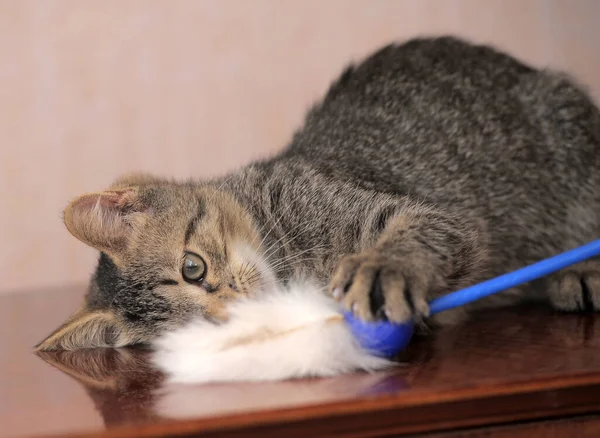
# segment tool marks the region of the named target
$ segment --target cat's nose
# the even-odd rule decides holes
[[[228,285],[230,288],[236,292],[239,292],[238,286],[234,280],[232,280]]]

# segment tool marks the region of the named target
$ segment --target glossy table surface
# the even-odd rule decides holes
[[[83,287],[0,296],[0,436],[153,436],[201,434],[205,436],[379,436],[418,432],[441,432],[460,428],[595,413],[600,412],[600,318],[593,315],[558,315],[547,309],[517,308],[481,313],[463,325],[413,340],[402,359],[404,364],[391,372],[371,374],[351,374],[328,379],[301,380],[263,384],[171,385],[147,364],[147,352],[137,349],[114,350],[110,349],[34,354],[32,346],[60,323],[82,300]]]

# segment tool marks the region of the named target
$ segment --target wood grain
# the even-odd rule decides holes
[[[581,417],[552,421],[545,421],[498,426],[457,431],[445,433],[438,433],[419,435],[419,437],[436,438],[487,438],[491,437],[496,438],[562,438],[566,437],[589,438],[597,438],[600,434],[600,417],[596,416],[585,416]]]
[[[248,436],[274,437],[337,436],[359,437],[451,432],[467,428],[469,433],[493,427],[515,427],[514,422],[548,421],[600,412],[600,320],[593,315],[558,314],[548,309],[523,307],[482,314],[461,326],[415,339],[401,358],[403,365],[391,372],[370,374],[351,374],[329,379],[314,379],[258,384],[171,385],[150,364],[148,351],[141,349],[104,349],[33,354],[31,346],[63,319],[69,308],[76,307],[83,293],[82,287],[67,290],[11,295],[0,298],[0,349],[3,353],[0,365],[0,422],[3,434],[16,437],[45,436],[127,437],[132,436]],[[590,419],[584,429],[595,430],[594,420]]]

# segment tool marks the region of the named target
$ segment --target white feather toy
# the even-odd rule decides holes
[[[308,283],[297,283],[285,288],[264,293],[253,299],[238,300],[229,306],[229,321],[218,326],[201,318],[178,330],[168,333],[155,343],[154,363],[166,373],[170,381],[181,383],[204,383],[222,381],[256,381],[279,380],[304,377],[323,377],[361,370],[374,371],[392,367],[394,362],[370,353],[363,349],[344,320],[341,309],[338,304],[315,285]]]

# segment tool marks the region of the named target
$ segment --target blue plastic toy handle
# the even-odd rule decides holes
[[[430,303],[430,314],[434,314],[464,305],[496,293],[542,277],[574,264],[581,262],[592,257],[600,255],[600,238],[592,242],[541,261],[517,270],[443,296],[435,300]]]

